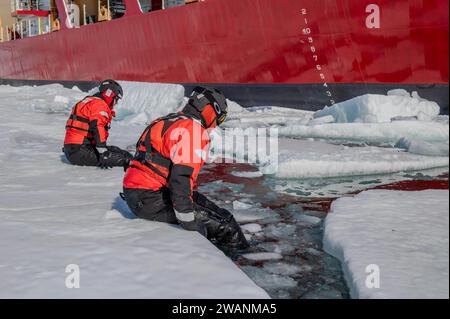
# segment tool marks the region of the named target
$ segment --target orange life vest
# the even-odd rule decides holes
[[[144,131],[137,143],[135,157],[125,175],[124,182],[124,188],[136,188],[154,190],[158,190],[164,187],[169,187],[168,180],[173,165],[182,165],[192,168],[191,182],[190,185],[191,191],[196,185],[196,180],[199,172],[204,163],[205,159],[199,157],[197,150],[201,150],[206,153],[210,140],[205,128],[196,120],[191,116],[179,113],[175,113],[156,120],[149,125]],[[181,147],[191,155],[191,160],[187,160],[181,161],[175,158],[171,152],[175,146],[179,148]],[[189,134],[189,138],[176,136],[177,129],[183,130]],[[205,135],[208,137],[198,141],[198,139]],[[197,135],[193,131],[198,131]],[[170,135],[175,135],[175,139]]]
[[[100,98],[88,96],[74,106],[66,124],[66,134],[64,144],[84,144],[100,146],[105,145],[109,134],[108,132],[113,116],[112,111],[105,101]]]

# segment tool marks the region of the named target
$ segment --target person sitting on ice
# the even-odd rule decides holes
[[[123,198],[136,216],[148,220],[181,225],[185,230],[198,231],[210,240],[219,244],[240,249],[248,248],[248,244],[240,227],[230,212],[217,206],[203,195],[195,191],[197,177],[205,162],[210,140],[208,131],[223,123],[227,116],[228,107],[225,96],[219,91],[211,88],[196,87],[182,112],[170,114],[154,121],[144,130],[137,143],[135,156],[126,172],[123,183]]]
[[[66,132],[63,151],[71,164],[83,166],[98,166],[102,168],[121,167],[126,168],[133,156],[130,153],[115,146],[111,146],[106,144],[112,119],[115,115],[113,108],[123,96],[123,91],[121,86],[115,80],[105,80],[100,84],[98,93],[86,97],[74,106],[67,122],[66,127]]]

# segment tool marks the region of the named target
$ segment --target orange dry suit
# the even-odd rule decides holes
[[[98,96],[88,96],[74,106],[66,125],[66,132],[63,150],[68,160],[71,164],[85,166],[98,166],[102,168],[106,168],[118,166],[126,168],[132,157],[131,153],[114,146],[108,146],[106,143],[109,135],[108,131],[115,112],[110,108],[105,100]]]
[[[125,175],[123,184],[124,190],[123,196],[132,212],[139,217],[154,221],[181,224],[186,230],[198,231],[212,241],[241,248],[247,248],[248,244],[238,224],[231,213],[225,209],[221,208],[201,194],[194,190],[197,184],[197,178],[202,167],[206,161],[210,140],[209,134],[199,119],[189,114],[177,113],[156,120],[147,127],[139,139],[136,146],[137,151]]]
[[[192,197],[198,175],[205,162],[210,141],[208,133],[199,121],[191,116],[181,113],[177,113],[155,120],[142,134],[136,146],[137,151],[135,157],[131,162],[124,179],[123,185],[125,189],[140,189],[158,191],[164,188],[170,190],[173,207],[178,213],[189,213],[193,211],[193,202]]]
[[[66,125],[66,134],[64,144],[90,145],[98,147],[102,147],[106,146],[106,142],[109,134],[108,133],[114,113],[108,105],[102,98],[94,96],[88,96],[74,106]]]

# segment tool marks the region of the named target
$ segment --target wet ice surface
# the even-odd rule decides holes
[[[415,172],[401,172],[393,174],[386,174],[362,176],[355,176],[331,178],[294,179],[296,180],[268,178],[264,181],[265,185],[275,192],[306,197],[335,197],[377,186],[393,183],[405,180],[431,180],[438,176],[447,170],[446,168],[433,169]]]
[[[332,200],[342,195],[404,180],[426,180],[441,179],[447,169],[442,169],[386,175],[346,178],[298,180],[282,180],[259,176],[251,166],[214,164],[204,168],[200,191],[224,207],[231,210],[240,224],[252,247],[246,251],[237,252],[224,250],[257,285],[265,289],[272,298],[291,298],[312,299],[349,298],[349,292],[343,277],[340,262],[322,250],[323,223]]]

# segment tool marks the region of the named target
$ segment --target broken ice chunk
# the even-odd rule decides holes
[[[269,226],[265,228],[265,232],[266,236],[273,238],[282,239],[290,239],[294,233],[296,229],[296,225],[289,225],[282,223],[281,222],[278,226],[274,225],[269,225]]]
[[[262,229],[261,225],[254,223],[250,223],[252,224],[246,224],[241,226],[242,230],[243,230],[249,233],[257,233],[261,231]]]
[[[254,261],[258,261],[275,260],[279,260],[283,258],[281,254],[277,253],[248,253],[250,254],[245,254],[242,256],[246,259]]]
[[[318,225],[321,221],[321,219],[317,217],[308,215],[301,214],[303,215],[296,216],[295,219],[303,223],[313,225]]]
[[[308,126],[318,125],[322,124],[326,124],[335,122],[335,120],[334,116],[330,115],[326,115],[326,116],[319,117],[311,120],[308,122]]]
[[[273,290],[283,288],[294,288],[297,284],[295,280],[289,277],[269,273],[262,269],[256,267],[246,266],[241,268],[256,284],[264,289]]]
[[[411,97],[410,93],[404,89],[391,89],[393,90],[389,90],[387,93],[388,96],[398,96]]]
[[[303,266],[299,266],[297,265],[280,262],[276,262],[278,263],[269,263],[265,264],[263,268],[269,272],[274,274],[283,275],[293,275],[297,273],[303,272],[307,272],[312,270],[312,267],[307,265]]]
[[[252,208],[252,205],[241,202],[236,200],[236,201],[233,202],[233,209],[236,210],[243,210]]]
[[[238,177],[249,178],[256,178],[261,177],[264,175],[259,171],[233,171],[232,170],[231,175]]]

